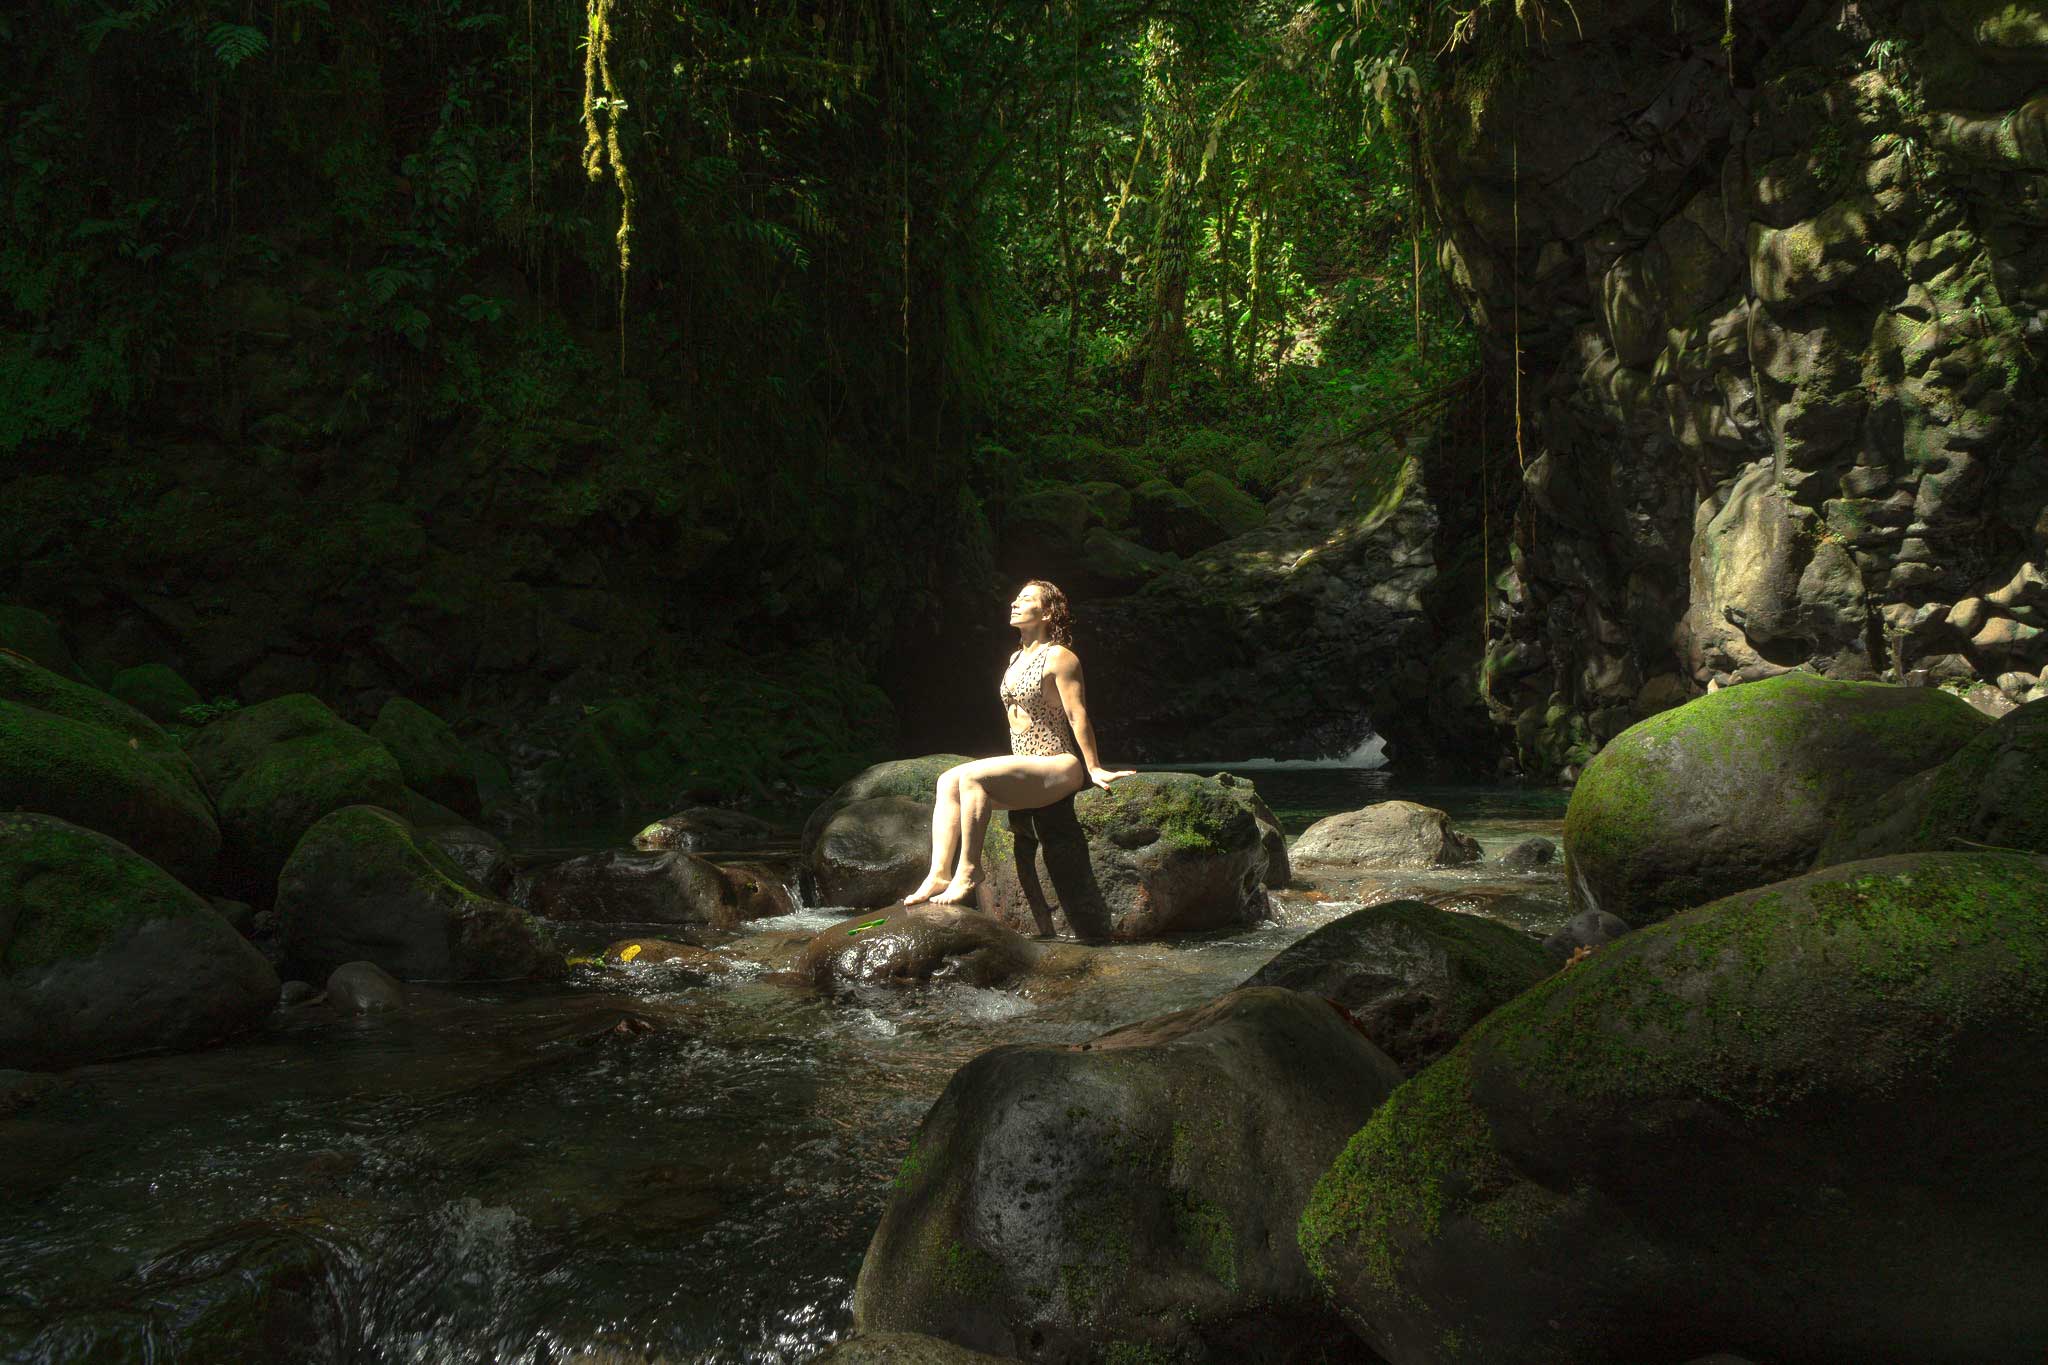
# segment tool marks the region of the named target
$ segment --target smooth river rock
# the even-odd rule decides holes
[[[694,853],[747,851],[771,845],[780,841],[783,836],[772,824],[746,813],[698,805],[652,823],[640,831],[633,840],[635,848],[648,851],[671,850]]]
[[[554,920],[589,923],[700,924],[729,929],[753,920],[793,913],[796,904],[774,869],[754,864],[720,865],[690,853],[604,850],[533,869],[521,875],[513,896],[535,913]]]
[[[853,1316],[860,1333],[919,1332],[985,1352],[1040,1361],[1311,1359],[1370,1359],[1330,1316],[1295,1243],[1294,1223],[1315,1178],[1399,1081],[1399,1070],[1325,1002],[1290,990],[1240,989],[1207,1005],[1128,1027],[1079,1046],[1021,1045],[987,1051],[956,1073],[918,1131],[856,1281]]]
[[[1295,864],[1336,865],[1363,870],[1416,870],[1478,862],[1482,853],[1477,841],[1453,828],[1446,812],[1412,802],[1393,800],[1326,817],[1310,826],[1294,843],[1291,854]]]
[[[1031,971],[1042,951],[1015,931],[974,910],[950,911],[937,908],[896,906],[884,911],[861,914],[820,931],[797,964],[795,972],[826,993],[849,986],[916,984],[931,981],[953,981],[983,987],[998,985]]]
[[[1632,933],[1493,1012],[1454,1051],[1394,1092],[1318,1184],[1301,1224],[1301,1246],[1349,1319],[1395,1365],[1452,1365],[1540,1358],[1603,1365],[1686,1359],[1742,1343],[1770,1361],[2031,1361],[2048,1341],[2048,1145],[2036,1140],[2048,1119],[2048,858],[1971,853],[1909,855],[1848,864],[1738,894]]]

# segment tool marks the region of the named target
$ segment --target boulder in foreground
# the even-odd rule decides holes
[[[1628,935],[1492,1013],[1454,1051],[1394,1092],[1319,1183],[1300,1225],[1302,1248],[1351,1321],[1396,1365],[1527,1360],[1538,1342],[1544,1358],[1605,1365],[1691,1357],[1740,1345],[1769,1360],[2031,1361],[2048,1341],[2048,1147],[2034,1139],[2048,1122],[2048,859],[1996,854],[1918,854],[1849,864],[1736,895]]]
[[[278,998],[279,978],[260,954],[202,898],[126,846],[102,834],[39,813],[0,813],[0,1067],[55,1068],[147,1051],[200,1047],[246,1028],[267,1016]]]
[[[859,1331],[924,1333],[984,1352],[1043,1361],[1290,1359],[1292,1346],[1322,1351],[1346,1336],[1327,1312],[1289,1233],[1315,1176],[1398,1081],[1398,1070],[1325,1003],[1289,990],[1249,989],[1076,1046],[1008,1046],[984,1053],[957,1072],[921,1125],[862,1266],[853,1303]]]
[[[1717,691],[1644,721],[1618,735],[1589,763],[1570,800],[1563,832],[1567,874],[1574,910],[1605,910],[1638,927],[1721,896],[1795,875],[1810,868],[1837,815],[1954,754],[1990,724],[1970,705],[1939,689],[1835,681],[1797,671]]]
[[[518,906],[483,895],[441,851],[396,813],[369,806],[350,806],[322,818],[302,839],[279,877],[277,899],[286,963],[295,974],[320,981],[342,964],[365,960],[403,980],[501,980],[554,975],[562,964],[543,926]]]
[[[1410,1075],[1446,1053],[1478,1019],[1548,976],[1556,965],[1541,943],[1523,931],[1476,916],[1439,909],[1417,901],[1399,900],[1366,907],[1326,924],[1288,947],[1242,984],[1300,990],[1332,1000],[1355,1016],[1366,1035]]]
[[[513,895],[530,910],[548,918],[568,922],[696,924],[732,929],[745,922],[793,913],[796,904],[774,869],[755,864],[720,865],[690,853],[605,850],[534,869],[518,878]]]

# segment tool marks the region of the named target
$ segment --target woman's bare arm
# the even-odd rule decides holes
[[[1106,787],[1118,778],[1133,775],[1131,770],[1112,771],[1102,768],[1091,723],[1086,710],[1085,687],[1079,658],[1069,648],[1055,646],[1049,653],[1047,671],[1051,673],[1089,775],[1094,784]]]

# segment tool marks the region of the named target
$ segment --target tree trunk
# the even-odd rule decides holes
[[[1165,21],[1153,20],[1148,34],[1146,87],[1155,140],[1161,151],[1161,169],[1149,266],[1151,315],[1146,337],[1143,400],[1148,411],[1155,409],[1169,391],[1185,346],[1185,307],[1193,233],[1194,203],[1193,184],[1200,153],[1199,141],[1181,46]]]

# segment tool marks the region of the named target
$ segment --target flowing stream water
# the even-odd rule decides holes
[[[1359,906],[1346,883],[1331,900],[1282,896],[1274,923],[1193,941],[1095,949],[1106,957],[1078,986],[1001,991],[942,985],[825,1002],[746,968],[716,979],[664,968],[582,969],[550,985],[417,988],[404,1015],[341,1018],[319,1005],[279,1013],[259,1035],[212,1051],[83,1067],[0,1126],[0,1360],[285,1359],[343,1362],[805,1361],[848,1331],[851,1285],[910,1137],[953,1071],[983,1049],[1011,1042],[1077,1042],[1128,1022],[1196,1005],[1232,987],[1303,933]],[[1399,795],[1444,808],[1493,855],[1530,834],[1558,835],[1565,795],[1534,789],[1418,787],[1363,768],[1248,771],[1291,836],[1322,815]],[[1479,867],[1384,878],[1363,894],[1413,887],[1443,896],[1512,886],[1519,924],[1540,930],[1565,918],[1560,877]],[[848,913],[826,908],[749,926],[750,935],[815,931]],[[608,927],[570,938],[593,947],[629,932]]]

